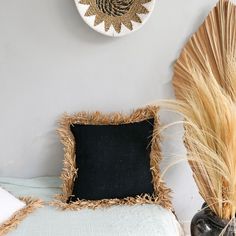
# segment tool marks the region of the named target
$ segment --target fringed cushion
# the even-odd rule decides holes
[[[91,113],[78,113],[74,115],[64,115],[60,122],[59,134],[65,150],[64,168],[62,173],[63,187],[62,186],[63,193],[59,196],[59,200],[54,202],[54,205],[67,209],[73,209],[104,207],[123,204],[129,205],[149,203],[159,204],[166,208],[171,208],[171,204],[169,194],[170,191],[160,179],[159,163],[161,156],[159,144],[160,138],[158,134],[159,122],[157,114],[158,107],[148,107],[136,110],[131,115],[123,115],[119,113],[105,115],[99,112]]]
[[[24,219],[36,209],[43,206],[43,202],[41,200],[32,198],[30,197],[22,197],[18,199],[14,197],[10,194],[9,193],[5,194],[4,192],[5,198],[4,197],[5,204],[5,211],[2,206],[0,209],[1,220],[0,225],[0,236],[4,236],[5,235],[9,232],[17,227],[21,222]],[[3,197],[0,196],[0,202],[3,201]],[[13,210],[13,205],[17,207],[14,208],[17,210]],[[6,195],[9,195],[7,200]],[[9,208],[12,212],[10,214]],[[3,215],[4,211],[6,213]]]
[[[1,224],[8,219],[16,212],[20,210],[25,207],[25,203],[22,201],[21,201],[15,197],[7,191],[4,189],[0,187],[0,224]]]

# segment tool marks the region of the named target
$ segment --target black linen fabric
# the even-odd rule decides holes
[[[150,169],[150,162],[151,142],[153,131],[154,119],[149,119],[141,122],[115,125],[95,125],[73,124],[70,128],[75,140],[76,148],[76,165],[78,169],[78,174],[75,180],[72,197],[68,198],[68,202],[77,200],[78,199],[91,200],[112,199],[116,198],[121,199],[128,197],[133,197],[146,193],[151,195],[154,191],[152,181],[152,175]]]

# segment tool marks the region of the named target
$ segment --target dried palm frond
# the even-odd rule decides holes
[[[189,162],[193,172],[193,174],[201,195],[211,209],[220,217],[228,220],[235,217],[236,209],[236,103],[236,6],[232,3],[226,0],[220,0],[218,4],[211,12],[199,30],[191,38],[183,50],[175,65],[173,82],[176,95],[179,100],[173,102],[169,102],[167,105],[181,113],[185,119],[184,125],[185,131],[184,140],[188,153]]]
[[[236,7],[233,3],[226,0],[220,0],[216,7],[212,10],[197,32],[192,36],[185,46],[180,56],[175,65],[173,83],[177,97],[184,100],[185,99],[181,90],[192,89],[192,80],[191,67],[197,68],[206,79],[211,72],[217,81],[232,98],[236,102],[236,90],[235,92],[236,84]]]

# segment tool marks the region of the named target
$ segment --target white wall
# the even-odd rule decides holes
[[[0,176],[30,177],[48,175],[58,175],[61,169],[63,153],[55,132],[57,119],[63,111],[72,112],[83,110],[126,111],[157,99],[173,97],[171,86],[172,65],[190,34],[196,30],[217,0],[158,0],[153,14],[147,24],[139,31],[126,37],[115,39],[106,37],[95,32],[82,21],[72,0],[23,0],[19,1],[7,0],[0,0],[0,146]],[[174,202],[177,214],[182,221],[190,220],[192,216],[199,208],[202,202],[198,194],[189,169],[186,163],[182,163],[175,166],[168,171],[166,177],[168,184],[173,190]],[[172,153],[184,154],[180,135],[176,129],[171,131],[163,144],[164,156],[168,156]],[[162,122],[166,123],[175,119],[172,115],[162,113]],[[164,167],[176,159],[169,157],[163,163]]]

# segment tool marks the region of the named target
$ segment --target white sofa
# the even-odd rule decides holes
[[[178,236],[182,235],[182,231],[178,222],[173,213],[159,206],[151,205],[127,206],[117,206],[105,209],[101,209],[91,210],[85,209],[78,211],[62,211],[47,205],[45,207],[38,209],[24,220],[17,228],[17,229],[7,234],[10,236]],[[12,193],[16,196],[32,196],[41,198],[46,202],[50,202],[55,194],[60,193],[60,187],[61,183],[58,177],[43,177],[41,178],[27,179],[5,178],[0,178],[0,186],[1,186]]]

